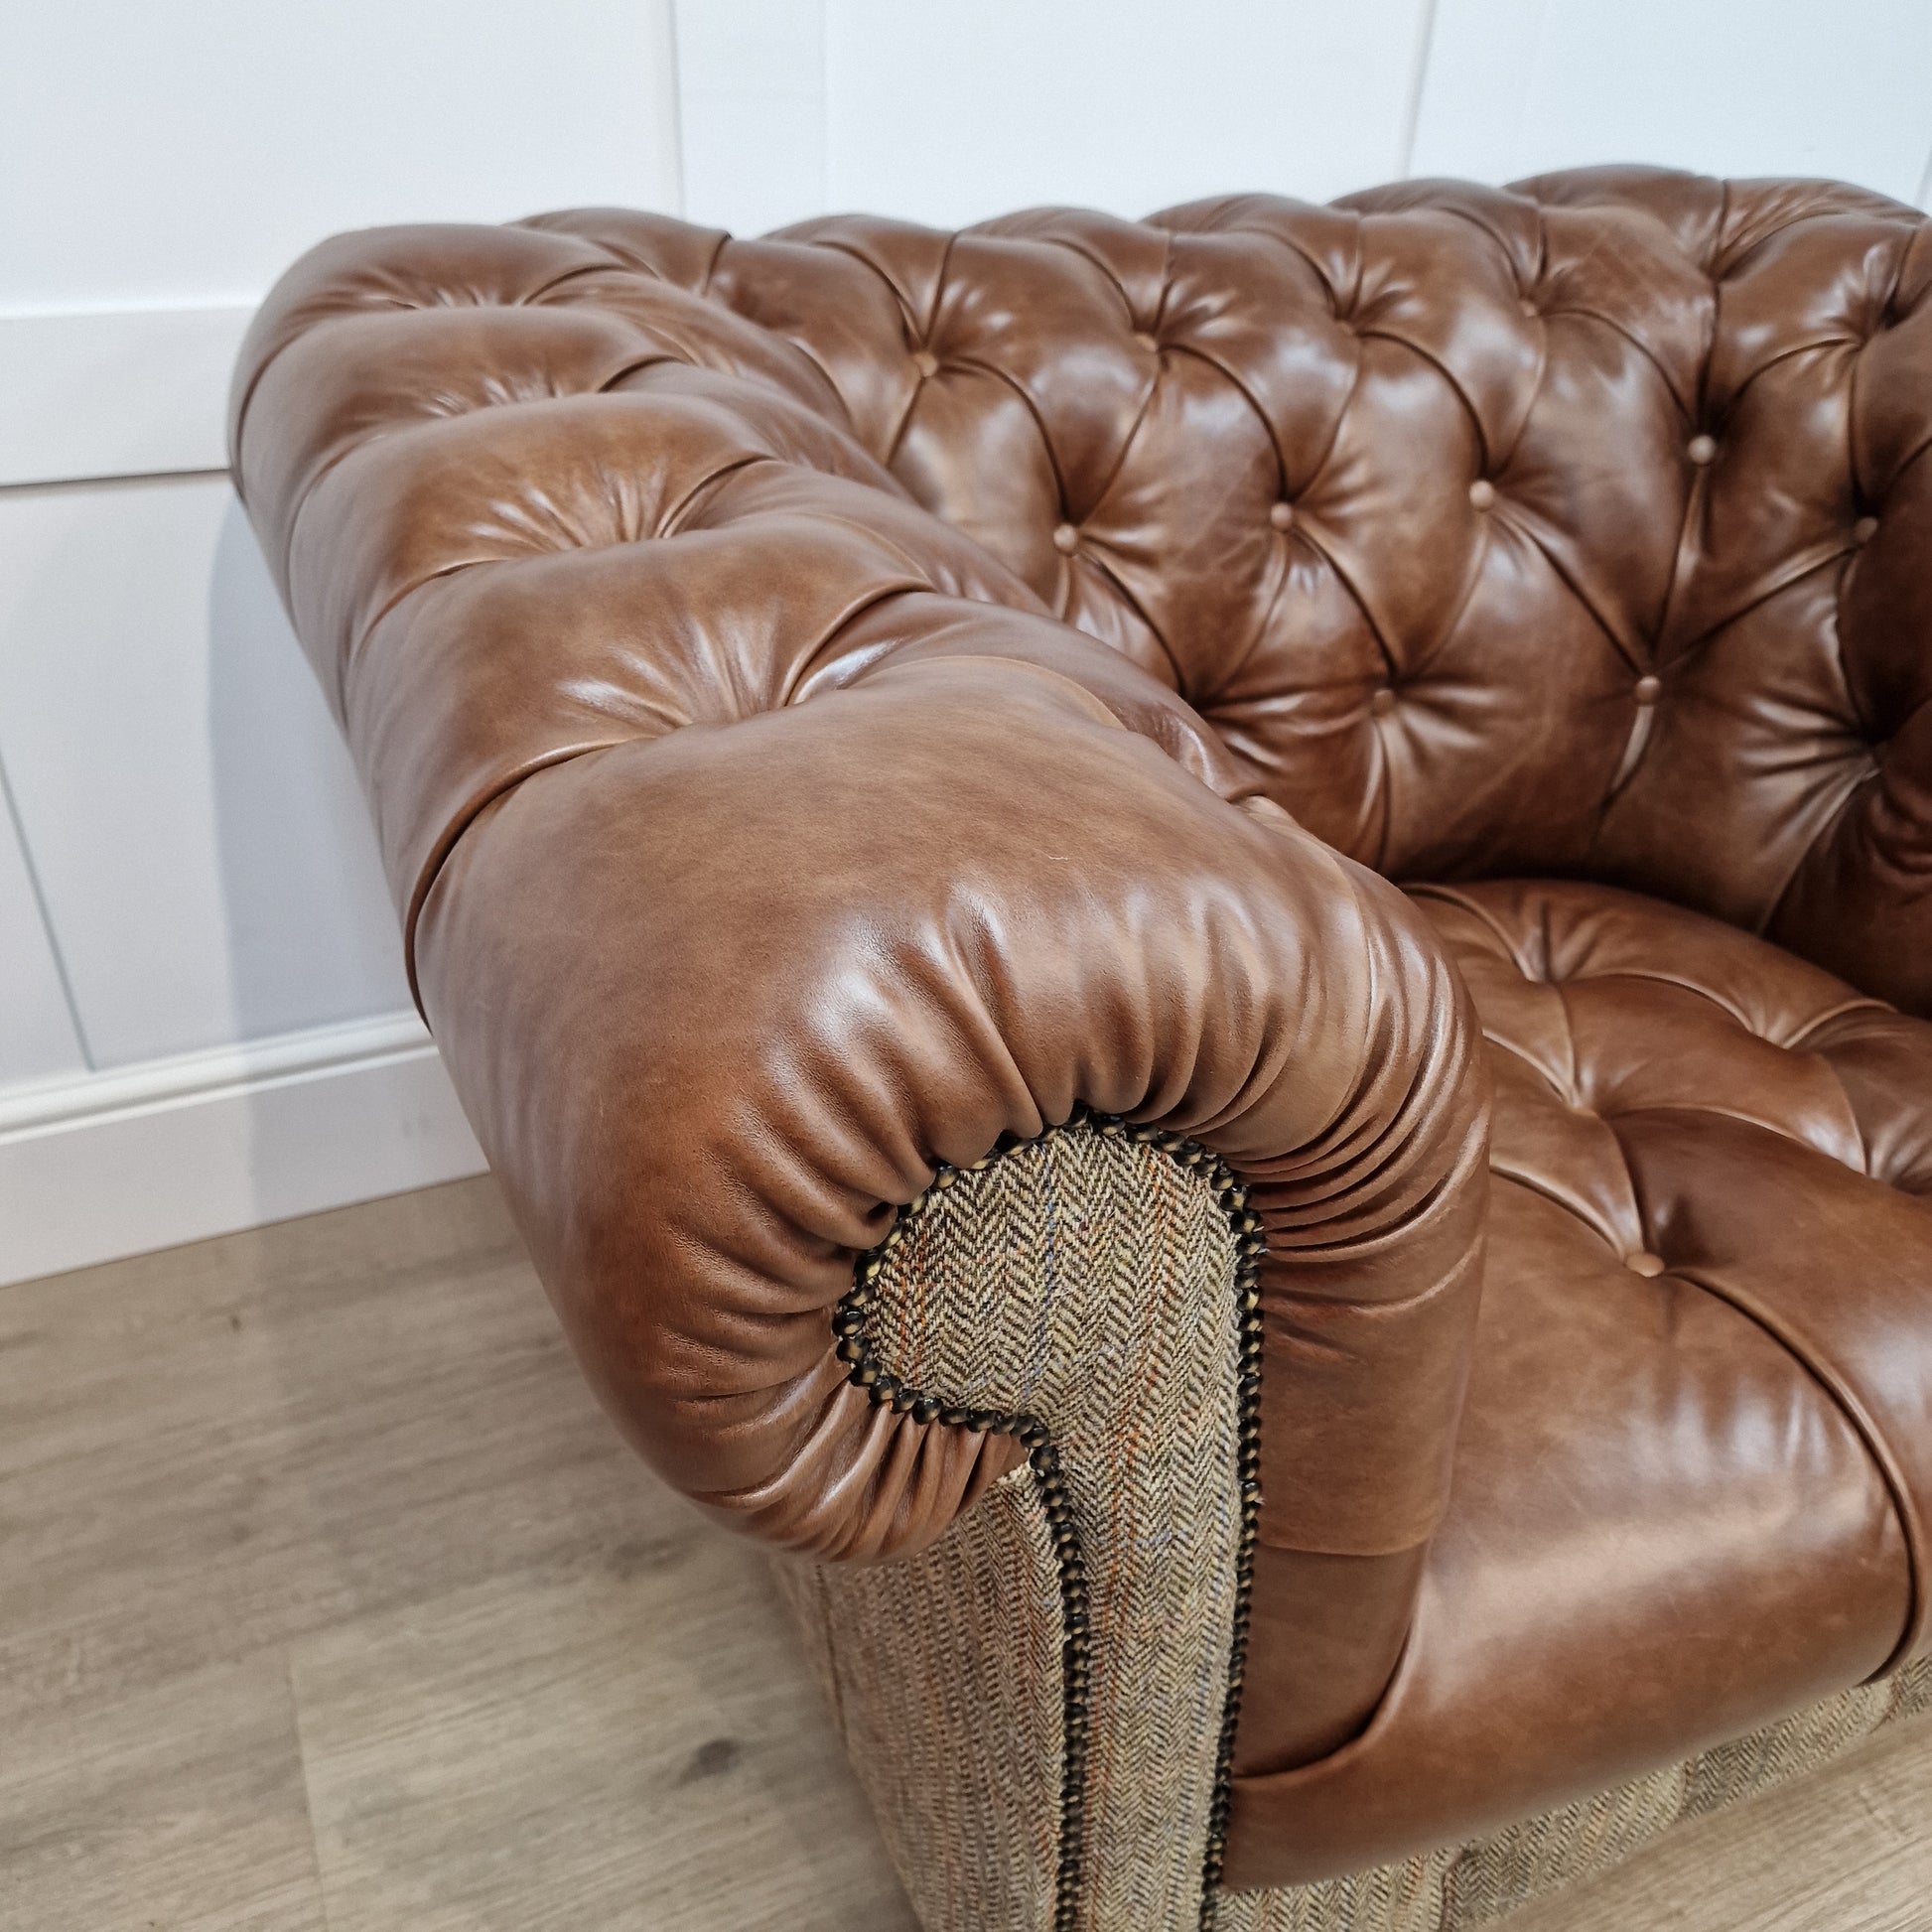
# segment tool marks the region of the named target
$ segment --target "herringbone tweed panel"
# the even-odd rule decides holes
[[[1091,1687],[1080,1932],[1192,1932],[1201,1920],[1202,1867],[1232,1635],[1241,1514],[1237,1483],[1239,1318],[1236,1239],[1212,1192],[1174,1156],[1082,1122],[936,1184],[889,1256],[873,1337],[880,1362],[909,1387],[959,1406],[1033,1413],[1050,1428],[1070,1487],[1091,1592]],[[1023,1468],[920,1558],[872,1568],[788,1565],[787,1594],[800,1613],[897,1865],[927,1932],[1043,1932],[1052,1922],[1052,1873],[1058,1859],[1060,1621],[1050,1554]]]
[[[1436,1852],[1352,1876],[1304,1887],[1223,1894],[1217,1922],[1222,1932],[1456,1932],[1495,1921],[1533,1898],[1607,1868],[1667,1829],[1818,1767],[1894,1720],[1932,1711],[1932,1658],[1908,1664],[1880,1683],[1855,1688],[1740,1738],[1586,1801],[1534,1818],[1474,1844]]]
[[[1059,1589],[1043,1511],[1029,1469],[1013,1470],[932,1549],[889,1567],[841,1569],[782,1559],[774,1565],[852,1758],[883,1825],[903,1881],[929,1931],[1047,1926],[1052,1922],[1062,1765]]]

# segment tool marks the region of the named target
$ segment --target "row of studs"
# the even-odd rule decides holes
[[[1056,1870],[1053,1932],[1076,1932],[1084,1859],[1086,1774],[1091,1709],[1090,1592],[1069,1491],[1049,1430],[1039,1418],[1024,1411],[1002,1412],[953,1404],[911,1388],[880,1366],[869,1333],[885,1264],[933,1192],[954,1185],[961,1172],[978,1172],[1029,1142],[1005,1138],[995,1151],[964,1171],[943,1165],[928,1187],[899,1209],[884,1240],[859,1260],[853,1287],[836,1306],[831,1318],[836,1351],[854,1385],[864,1388],[873,1402],[925,1423],[1014,1436],[1026,1449],[1052,1539],[1061,1599],[1063,1747],[1060,1854]],[[1208,1150],[1181,1136],[1083,1110],[1067,1123],[1152,1147],[1203,1180],[1227,1216],[1238,1243],[1236,1283],[1240,1320],[1238,1383],[1238,1475],[1241,1510],[1228,1683],[1217,1749],[1203,1869],[1201,1927],[1212,1932],[1226,1842],[1234,1745],[1245,1667],[1260,1498],[1260,1395],[1262,1347],[1258,1272],[1266,1241],[1239,1177]]]

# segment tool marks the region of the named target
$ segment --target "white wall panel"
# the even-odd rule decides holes
[[[252,301],[301,250],[338,228],[408,219],[502,219],[554,206],[610,201],[676,208],[677,192],[668,0],[545,0],[544,5],[475,4],[475,0],[175,0],[156,6],[117,0],[9,5],[0,80],[0,312],[29,313],[129,305],[205,306]]]
[[[684,211],[688,219],[755,235],[826,209],[824,0],[676,0],[675,16]]]
[[[79,1072],[86,1063],[69,1012],[58,966],[4,789],[0,785],[0,1093],[14,1083],[42,1081]]]
[[[221,469],[225,464],[225,402],[229,375],[252,309],[230,307],[0,317],[0,484]]]
[[[1427,0],[1223,0],[1183,7],[1165,0],[958,0],[946,6],[906,6],[902,0],[827,0],[827,196],[832,207],[874,208],[949,227],[1013,208],[1050,203],[1090,206],[1131,216],[1202,195],[1256,189],[1320,201],[1401,174],[1428,9]]]
[[[349,763],[224,479],[123,486],[82,486],[0,495],[0,753],[94,1064],[103,1067],[407,1007],[394,926]]]
[[[1647,161],[1722,175],[1811,175],[1843,178],[1912,202],[1924,193],[1932,129],[1932,5],[1914,0],[1439,0],[1413,157],[1414,172],[1500,181],[1559,167],[1610,161]]]
[[[1498,184],[1520,176],[1521,125],[1547,0],[1437,0],[1409,163],[1410,172],[1422,177],[1449,176]]]
[[[0,809],[0,1279],[470,1172],[479,1159],[430,1046],[344,1046],[331,1028],[391,1027],[407,1005],[394,926],[349,765],[230,498],[219,472],[228,371],[251,305],[300,252],[332,231],[392,220],[499,220],[547,207],[608,202],[677,210],[680,201],[672,0],[552,0],[542,8],[444,0],[322,0],[287,8],[246,0],[69,0],[7,9],[0,59],[0,749],[21,829]],[[169,1090],[135,1102],[121,1089],[154,1076]]]

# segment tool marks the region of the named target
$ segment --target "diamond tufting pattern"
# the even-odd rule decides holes
[[[1268,1720],[1244,1728],[1234,1882],[1312,1881],[1477,1835],[1707,1748],[1926,1650],[1927,1499],[1932,1497],[1932,1029],[1752,935],[1659,900],[1587,883],[1489,882],[1414,889],[1473,991],[1495,1081],[1489,1260],[1475,1364],[1447,1520],[1432,1545],[1407,1652],[1367,1733],[1320,1761],[1286,1769]],[[1285,1620],[1262,1611],[1256,1713],[1282,1708],[1267,1690],[1295,1679]]]
[[[1917,211],[1835,184],[1724,183],[1615,168],[1549,177],[1506,191],[1411,182],[1322,208],[1255,196],[1198,204],[1138,224],[1062,209],[1012,216],[954,236],[868,217],[829,217],[765,240],[736,240],[649,214],[578,210],[503,229],[394,229],[325,245],[278,289],[244,354],[236,401],[240,480],[332,689],[376,624],[456,570],[561,556],[654,596],[705,570],[679,552],[838,526],[843,568],[786,629],[832,675],[842,619],[915,586],[1053,614],[1150,668],[1210,723],[1239,775],[1339,849],[1401,880],[1570,872],[1658,893],[1763,932],[1912,1009],[1932,1001],[1932,578],[1914,562],[1932,535],[1932,242]],[[705,716],[709,695],[598,661],[602,739]],[[548,698],[548,740],[576,743],[584,667],[555,652],[516,666],[524,700]],[[801,663],[765,638],[756,652],[760,702],[797,687]],[[408,868],[475,797],[423,799]],[[496,774],[559,745],[492,747]],[[370,501],[444,508],[390,527]],[[973,542],[895,512],[908,497]],[[644,536],[669,540],[620,560],[601,554]]]

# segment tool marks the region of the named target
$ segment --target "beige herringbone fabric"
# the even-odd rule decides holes
[[[1062,1763],[1059,1590],[1046,1521],[1030,1470],[1012,1471],[934,1548],[890,1567],[839,1569],[779,1558],[775,1566],[856,1767],[887,1833],[900,1875],[929,1932],[964,1932],[968,1926],[1026,1928],[1051,1925]]]
[[[1081,1932],[1188,1932],[1200,1922],[1202,1863],[1232,1631],[1240,1509],[1236,1483],[1238,1316],[1235,1239],[1213,1194],[1171,1155],[1084,1124],[1060,1130],[934,1189],[890,1256],[874,1337],[879,1362],[911,1387],[962,1405],[1035,1414],[1051,1429],[1072,1494],[1092,1594],[1093,1670]],[[927,1932],[1042,1932],[1050,1925],[1058,1834],[1060,1673],[1057,1581],[1024,1469],[919,1559],[869,1569],[795,1566],[786,1592],[801,1612],[898,1869]]]
[[[1675,1824],[1713,1811],[1822,1765],[1893,1720],[1932,1711],[1932,1659],[1911,1663],[1884,1681],[1853,1689],[1731,1742],[1598,1796],[1519,1824],[1482,1841],[1316,1885],[1223,1895],[1217,1919],[1222,1932],[1452,1932],[1493,1922],[1532,1899],[1604,1869]]]

